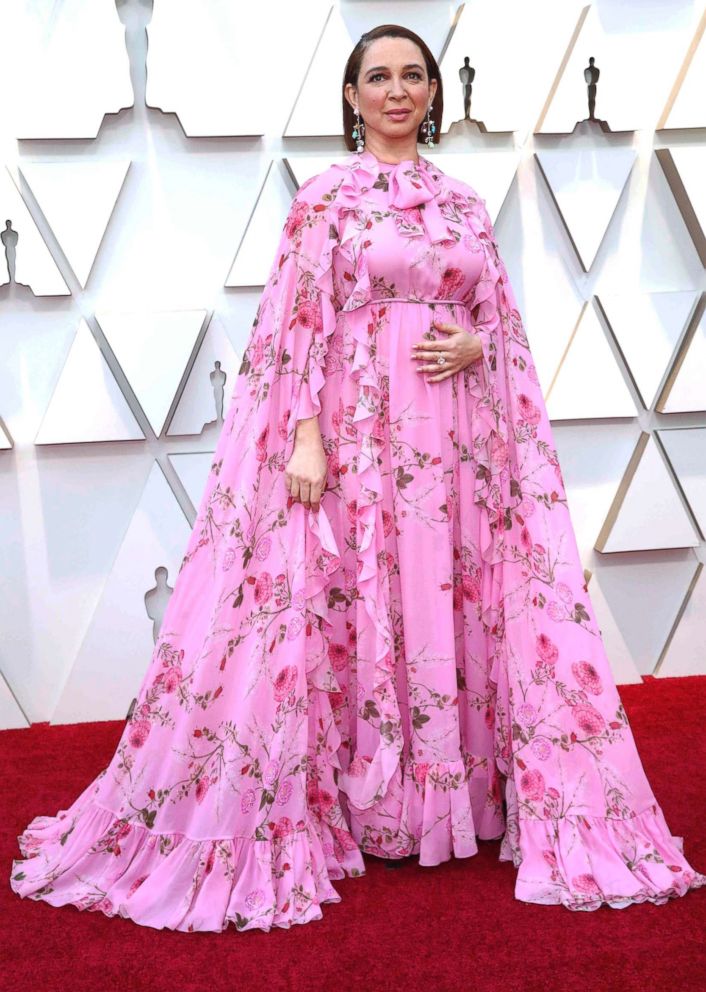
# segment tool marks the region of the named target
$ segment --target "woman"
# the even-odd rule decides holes
[[[362,852],[391,860],[416,855],[423,866],[477,853],[477,839],[501,839],[499,858],[514,862],[517,899],[587,910],[680,896],[706,881],[686,860],[650,789],[607,661],[583,577],[549,422],[530,351],[482,198],[416,152],[417,141],[441,129],[442,95],[438,66],[425,44],[411,31],[387,24],[363,36],[349,58],[342,87],[346,141],[359,150],[302,185],[292,204],[252,330],[196,520],[148,671],[112,762],[65,811],[33,820],[19,839],[24,861],[14,862],[11,885],[22,896],[125,916],[143,925],[184,930],[267,929],[321,918],[321,903],[340,899],[330,881],[365,872]]]

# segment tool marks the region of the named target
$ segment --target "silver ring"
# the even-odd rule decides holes
[[[437,364],[440,365],[444,365],[446,362],[446,358],[442,355],[440,354],[437,358]]]

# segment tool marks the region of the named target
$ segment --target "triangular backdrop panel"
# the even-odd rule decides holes
[[[624,639],[637,670],[642,676],[652,674],[690,587],[697,562],[691,557],[685,558],[683,552],[661,552],[652,554],[645,552],[639,556],[617,556],[609,558],[605,565],[600,567],[594,577],[599,580],[604,597]],[[590,587],[593,596],[593,580]]]
[[[637,415],[637,409],[611,349],[594,307],[589,304],[584,311],[554,379],[547,391],[547,406],[550,419],[555,420],[614,417],[633,417]]]
[[[3,236],[3,241],[0,247],[0,286],[9,283],[10,279],[7,263],[7,255],[10,250],[14,253],[15,265],[14,279],[16,283],[30,288],[35,296],[67,296],[70,292],[56,264],[38,230],[11,176],[10,167],[0,168],[0,226]]]
[[[200,435],[206,425],[223,424],[243,357],[236,352],[220,320],[214,316],[210,322],[167,430],[167,436]]]
[[[685,56],[684,63],[680,68],[679,76],[675,85],[677,92],[673,92],[663,115],[658,122],[658,128],[689,128],[706,127],[706,108],[704,98],[706,91],[706,11],[704,11]]]
[[[286,137],[330,135],[337,136],[342,134],[341,89],[331,81],[340,79],[342,70],[351,51],[358,39],[352,37],[337,5],[329,10],[300,91],[296,99],[293,110],[284,132]]]
[[[128,158],[102,161],[93,159],[85,161],[57,162],[21,162],[21,170],[81,286],[85,287],[97,253],[122,187],[130,164]]]
[[[675,201],[696,249],[702,264],[706,266],[706,189],[702,178],[706,172],[706,148],[698,146],[692,147],[656,148],[655,155],[661,166]]]
[[[273,265],[277,262],[275,256],[286,218],[292,202],[292,194],[279,167],[271,162],[225,283],[229,287],[261,286],[266,283]]]
[[[673,635],[665,650],[663,659],[655,673],[658,677],[670,677],[690,675],[706,675],[706,650],[703,633],[706,610],[706,570],[700,561],[697,566],[693,585]]]
[[[27,728],[30,723],[17,702],[8,684],[0,672],[0,730]]]
[[[701,412],[706,410],[706,309],[700,320],[684,343],[674,366],[656,404],[656,409],[662,413],[678,413]]]
[[[167,584],[173,588],[190,534],[189,525],[172,492],[159,465],[155,463],[108,577],[80,649],[64,686],[51,723],[56,724],[87,721],[123,719],[146,671],[154,649],[153,622],[148,615],[144,595],[155,586],[155,570],[162,565],[168,570]]]
[[[588,84],[584,74],[589,67],[589,57],[595,58],[594,66],[600,73],[596,84],[594,121],[580,125],[600,135],[602,131],[623,132],[653,128],[666,102],[672,83],[682,66],[685,52],[697,28],[700,12],[698,4],[688,11],[683,4],[676,17],[667,6],[652,9],[649,30],[625,30],[625,24],[605,15],[605,11],[597,4],[587,4],[570,52],[564,61],[549,105],[540,123],[539,133],[571,133],[578,122],[589,122]],[[558,51],[556,65],[561,62],[563,53]]]
[[[677,346],[693,313],[699,295],[695,291],[646,293],[636,292],[601,294],[596,297],[605,314],[609,325],[625,359],[645,407],[651,408],[655,401],[657,391],[675,354]]]
[[[621,194],[626,185],[637,154],[633,148],[607,147],[587,147],[583,148],[535,151],[535,155],[578,257],[585,271],[590,270],[617,206]]]
[[[13,441],[10,434],[2,420],[0,418],[0,450],[9,450],[13,448]]]
[[[87,3],[83,0],[63,0],[59,3],[10,3],[0,5],[12,19],[9,30],[3,32],[0,20],[0,37],[7,42],[3,47],[3,61],[10,59],[12,75],[3,74],[12,87],[4,87],[4,111],[8,120],[4,130],[18,139],[96,138],[105,115],[132,106],[134,101],[124,27],[112,3]]]
[[[522,0],[506,0],[501,5],[495,0],[475,0],[461,6],[447,45],[439,62],[444,90],[444,114],[442,133],[452,130],[455,135],[465,121],[464,90],[460,72],[467,56],[475,74],[471,84],[470,121],[478,121],[478,128],[490,132],[526,132],[532,128],[552,86],[557,70],[568,47],[579,16],[575,5],[546,0],[529,4]],[[532,37],[532,52],[528,53],[527,40]]]
[[[666,429],[658,430],[658,436],[663,445],[670,462],[702,534],[706,537],[706,427]]]
[[[595,546],[601,552],[620,552],[695,547],[700,543],[700,538],[689,517],[662,455],[653,436],[643,433],[639,440],[616,497]]]
[[[85,321],[81,320],[34,442],[38,444],[136,440],[144,436],[113,375]]]
[[[97,312],[96,317],[117,360],[156,436],[160,437],[170,410],[191,367],[193,356],[203,328],[206,310],[186,310],[182,311],[128,312]]]
[[[187,453],[180,453],[170,454],[168,458],[185,489],[192,504],[194,513],[198,512],[213,460],[215,449],[210,451]]]

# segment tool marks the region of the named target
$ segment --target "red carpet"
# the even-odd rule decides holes
[[[191,934],[142,928],[127,920],[21,899],[8,887],[11,861],[20,856],[15,839],[33,817],[65,808],[110,760],[123,725],[113,722],[53,727],[38,723],[28,730],[0,732],[2,880],[0,884],[5,965],[0,980],[3,992],[140,992],[226,990],[230,992],[349,992],[456,992],[566,992],[570,989],[702,992],[706,989],[706,887],[661,906],[648,904],[584,913],[522,903],[513,898],[515,868],[498,860],[499,841],[482,842],[477,856],[426,869],[410,863],[391,871],[375,858],[367,858],[368,875],[335,883],[343,902],[323,906],[323,920],[285,930]],[[706,678],[648,679],[644,685],[619,687],[644,765],[672,833],[685,837],[685,855],[695,868],[706,873]]]

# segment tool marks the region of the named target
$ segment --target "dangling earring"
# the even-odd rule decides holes
[[[436,131],[436,125],[431,117],[432,105],[430,104],[428,108],[426,120],[421,124],[421,131],[426,135],[425,142],[429,147],[434,147],[434,135]]]
[[[355,125],[352,134],[353,139],[356,140],[356,150],[360,155],[364,150],[365,124],[361,120],[357,106],[355,109],[356,119]]]

